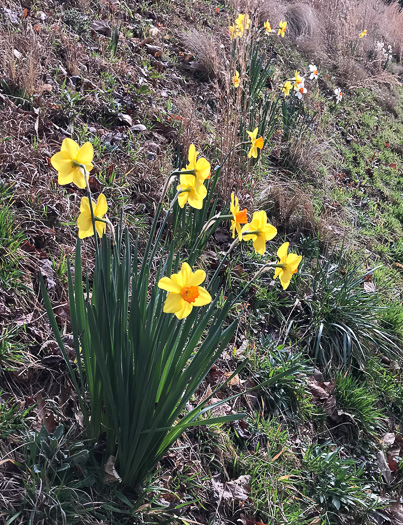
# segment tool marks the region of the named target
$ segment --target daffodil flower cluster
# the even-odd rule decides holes
[[[62,143],[61,150],[52,156],[51,161],[52,166],[58,171],[58,183],[61,185],[72,183],[81,189],[87,188],[88,196],[82,198],[80,206],[80,214],[77,220],[77,224],[79,232],[79,238],[82,239],[94,235],[94,223],[98,236],[102,237],[106,229],[106,225],[110,223],[105,216],[108,209],[107,203],[105,195],[100,194],[97,202],[92,201],[89,185],[88,174],[92,170],[93,166],[92,162],[94,154],[92,143],[86,142],[81,148],[73,139],[65,138]]]
[[[236,38],[241,38],[244,34],[249,28],[251,23],[251,20],[248,14],[239,14],[233,26],[229,26],[229,31],[231,40],[238,39]]]
[[[197,160],[198,153],[193,144],[190,145],[188,155],[188,163],[184,171],[188,172],[180,175],[180,184],[176,187],[179,193],[178,200],[179,205],[182,209],[188,202],[191,207],[198,209],[202,209],[203,205],[203,201],[207,194],[207,190],[203,182],[210,177],[211,165],[204,157]]]
[[[96,201],[92,200],[89,184],[89,173],[93,167],[92,161],[94,153],[92,145],[88,142],[81,147],[71,139],[64,139],[60,151],[51,157],[51,164],[58,172],[58,181],[61,185],[73,183],[80,189],[87,188],[87,196],[81,198],[80,211],[77,221],[79,239],[83,239],[92,236],[96,231],[99,237],[103,237],[107,224],[114,228],[106,216],[108,207],[105,195],[101,193]],[[179,272],[159,280],[158,287],[168,293],[163,309],[164,313],[172,313],[180,320],[188,316],[193,308],[209,304],[213,300],[207,290],[200,286],[206,279],[206,273],[200,269],[193,272],[188,263],[184,262]],[[252,241],[255,251],[263,256],[266,250],[266,243],[274,238],[277,233],[276,227],[268,223],[266,212],[262,210],[254,212],[252,220],[248,222],[247,208],[240,209],[238,198],[232,192],[229,216],[219,215],[218,219],[231,219],[231,231],[233,239],[237,235],[237,241]],[[179,175],[180,182],[177,186],[178,205],[182,208],[187,204],[196,209],[202,209],[207,190],[203,182],[210,177],[211,165],[204,157],[199,158],[195,146],[191,143],[188,154],[188,163]],[[284,243],[278,251],[279,262],[274,264],[276,270],[274,278],[279,277],[284,290],[288,287],[292,274],[296,272],[301,258],[295,254],[287,255],[288,243]],[[247,157],[257,158],[258,149],[262,149],[264,142],[263,137],[258,137],[258,126],[252,131],[247,131],[251,141],[251,147]],[[296,71],[294,81],[296,86],[304,81]]]

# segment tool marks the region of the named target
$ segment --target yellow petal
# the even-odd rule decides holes
[[[94,214],[99,217],[103,217],[107,212],[108,208],[106,198],[104,194],[100,194],[96,205],[94,209]]]
[[[165,313],[175,313],[175,314],[180,311],[184,302],[182,298],[179,293],[174,293],[170,292],[168,295],[166,300],[164,304],[163,311]]]
[[[196,166],[196,175],[200,182],[202,182],[209,176],[211,169],[210,163],[205,158],[201,158],[197,161]]]
[[[102,237],[104,233],[106,228],[106,224],[102,222],[98,221],[95,221],[95,227],[100,238],[102,238]]]
[[[288,287],[290,283],[292,275],[292,272],[287,269],[285,269],[280,275],[280,281],[284,290],[286,290]]]
[[[76,159],[79,163],[84,164],[91,164],[94,154],[93,146],[90,142],[86,142],[80,149],[77,155]]]
[[[271,224],[267,224],[263,230],[263,232],[266,241],[272,240],[277,234],[277,229],[273,226]]]
[[[58,184],[61,185],[65,185],[73,182],[74,170],[69,171],[71,172],[59,172],[58,175]]]
[[[258,235],[260,236],[256,236],[256,238],[253,243],[253,246],[257,253],[264,255],[266,248],[266,244],[265,239],[263,235]]]
[[[194,144],[191,144],[189,148],[188,157],[189,165],[188,163],[187,169],[195,169],[196,167],[196,160],[198,152],[196,150]]]
[[[257,147],[253,145],[250,150],[248,154],[248,158],[254,157],[252,158],[257,158],[257,153],[258,155],[257,148]]]
[[[196,209],[197,209],[201,210],[203,207],[203,199],[198,196],[199,195],[190,194],[188,200],[190,206]]]
[[[168,277],[164,277],[160,279],[158,283],[158,287],[163,290],[170,292],[174,292],[177,294],[179,294],[181,290],[181,286],[180,286],[170,278]]]
[[[289,245],[289,242],[284,242],[280,247],[277,252],[277,255],[281,262],[286,262],[288,249]]]
[[[62,143],[61,150],[63,152],[67,152],[70,157],[71,160],[75,160],[78,154],[80,148],[79,147],[77,143],[73,140],[69,138],[65,138]]]
[[[83,189],[86,187],[86,182],[84,177],[79,167],[75,167],[74,169],[73,167],[73,179],[72,181],[78,188]]]
[[[282,268],[278,267],[275,269],[275,271],[273,279],[276,279],[280,274],[283,271]]]
[[[181,269],[179,273],[178,272],[178,277],[180,277],[182,282],[182,286],[188,286],[192,276],[192,272],[191,268],[187,262],[184,262],[181,267]]]
[[[287,258],[287,265],[293,273],[297,269],[302,259],[302,256],[298,256],[297,254],[291,253],[290,253]]]
[[[189,194],[188,192],[184,192],[178,195],[178,203],[181,208],[183,208],[186,204],[188,200],[189,196]],[[178,186],[178,192],[181,187],[181,185]]]
[[[72,161],[67,151],[61,151],[54,154],[51,158],[51,163],[54,168],[59,172],[61,171],[65,172],[72,169]]]
[[[182,308],[177,312],[175,312],[176,317],[180,320],[188,316],[191,312],[193,307],[192,304],[182,300]]]
[[[90,213],[83,211],[79,216],[77,220],[77,224],[79,231],[79,238],[82,239],[93,235],[93,227]]]
[[[90,214],[90,208],[89,201],[88,197],[84,197],[81,199],[80,206],[80,212],[83,213],[83,212],[86,213]]]
[[[189,280],[187,284],[189,286],[197,286],[201,284],[206,278],[206,272],[200,269],[192,273]]]
[[[211,296],[207,290],[206,290],[202,287],[198,287],[199,295],[196,299],[194,303],[192,303],[194,307],[195,306],[200,307],[198,306],[203,306],[210,303],[212,300]]]
[[[267,223],[267,215],[265,211],[261,210],[257,212],[254,212],[252,220],[252,224],[253,222],[256,224],[256,228],[254,229],[258,229],[262,230],[266,227]]]

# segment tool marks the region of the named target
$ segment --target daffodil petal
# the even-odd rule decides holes
[[[106,224],[102,222],[99,221],[95,221],[95,227],[100,238],[102,237],[104,233],[106,228]]]
[[[158,283],[158,287],[163,290],[170,292],[175,292],[173,293],[179,294],[181,290],[181,286],[179,286],[172,278],[166,277],[164,277],[160,279]]]
[[[284,242],[279,248],[277,252],[277,255],[281,262],[282,260],[282,263],[284,259],[284,263],[287,257],[288,248],[289,246],[289,242]]]
[[[187,262],[184,262],[181,267],[181,269],[179,273],[178,272],[178,277],[180,277],[182,281],[182,286],[188,286],[192,275],[192,271],[191,268]]]
[[[180,320],[188,316],[191,312],[193,307],[192,304],[189,303],[185,301],[182,301],[182,307],[179,311],[175,312],[176,317]]]
[[[257,253],[264,255],[266,248],[266,244],[265,239],[263,235],[258,235],[260,236],[256,236],[256,238],[253,243],[253,246]]]
[[[83,189],[86,187],[86,182],[84,177],[80,169],[80,168],[77,167],[73,169],[73,179],[72,181],[78,188]]]
[[[290,283],[292,277],[292,273],[289,269],[285,269],[280,275],[280,281],[284,290],[286,290],[288,287]]]
[[[94,210],[94,214],[99,217],[103,217],[107,212],[108,208],[106,198],[104,194],[100,194],[98,198],[98,200]]]
[[[197,178],[202,182],[207,178],[210,173],[211,169],[210,163],[205,158],[201,158],[197,161],[196,166],[196,170]]]
[[[189,196],[189,194],[188,192],[184,192],[178,195],[178,203],[181,208],[183,208],[186,204],[188,200]],[[181,185],[179,185],[178,188],[181,188]]]
[[[264,228],[263,231],[266,241],[272,240],[277,234],[277,229],[273,226],[271,224],[267,224]]]
[[[63,152],[67,152],[70,157],[71,160],[77,159],[76,158],[79,152],[79,145],[73,140],[69,138],[65,138],[62,143],[61,150]]]
[[[65,172],[72,169],[72,161],[67,151],[59,151],[51,157],[51,163],[54,168],[59,172],[61,171]]]
[[[275,270],[274,276],[273,279],[275,279],[279,276],[282,271],[282,268],[278,267]]]
[[[89,142],[86,142],[80,149],[76,157],[76,159],[79,163],[84,164],[89,164],[92,162],[94,155],[93,145]]]
[[[193,304],[193,306],[197,306],[197,307],[206,305],[207,304],[211,303],[212,299],[212,298],[208,291],[203,288],[204,287],[198,287],[199,295]]]
[[[297,254],[292,253],[291,252],[287,258],[287,264],[291,271],[294,272],[298,267],[302,259],[302,256],[298,256]]]
[[[187,285],[190,286],[197,286],[201,284],[206,278],[206,274],[204,270],[199,269],[192,273],[189,280],[187,281]]]
[[[168,295],[166,300],[164,304],[163,311],[165,313],[175,313],[175,314],[180,311],[182,307],[184,302],[182,298],[179,293],[174,293],[170,292]]]
[[[74,170],[69,171],[71,172],[59,172],[58,175],[58,184],[61,185],[65,185],[73,182]]]
[[[91,215],[85,212],[82,212],[79,216],[77,220],[77,224],[79,231],[79,238],[82,239],[93,235],[93,227],[91,217]]]

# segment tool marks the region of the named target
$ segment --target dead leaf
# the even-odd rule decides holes
[[[136,124],[131,127],[131,128],[133,131],[137,131],[141,132],[143,131],[147,131],[147,129],[145,125],[141,124]]]
[[[111,28],[108,22],[103,20],[94,20],[91,25],[91,29],[95,32],[104,36],[109,37],[111,36],[112,32]]]
[[[364,282],[364,291],[367,293],[372,293],[376,292],[376,288],[373,282]]]
[[[133,124],[132,118],[131,116],[127,114],[119,113],[118,116],[118,118],[122,121],[126,123],[130,126],[134,125]]]
[[[386,483],[389,484],[391,483],[393,479],[393,475],[389,467],[386,457],[385,453],[382,451],[378,451],[377,456],[377,465]]]
[[[38,411],[37,412],[37,416],[38,416],[37,420],[33,425],[34,429],[39,432],[43,425],[49,433],[53,433],[56,427],[56,423],[55,418],[53,412],[46,409],[45,402],[43,397],[40,391],[35,397],[37,404]]]
[[[251,480],[251,475],[243,475],[237,479],[229,482],[223,483],[214,478],[211,479],[211,483],[214,494],[217,500],[221,501],[222,500],[231,501],[236,500],[240,501],[244,501],[248,499],[250,494],[251,488],[249,484]]]
[[[395,440],[396,437],[394,433],[387,433],[383,436],[382,436],[381,440],[384,444],[389,446],[394,444]]]
[[[115,463],[116,459],[115,457],[111,455],[108,459],[105,465],[105,482],[110,483],[120,482],[122,481],[115,468]]]
[[[44,278],[45,285],[48,291],[54,290],[56,287],[56,282],[54,278],[54,272],[53,270],[51,261],[48,259],[41,261],[40,270],[40,272]]]

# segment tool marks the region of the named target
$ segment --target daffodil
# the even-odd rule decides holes
[[[195,147],[192,143],[189,148],[188,157],[189,164],[186,167],[186,171],[190,171],[193,170],[196,178],[201,184],[209,177],[211,169],[210,163],[205,158],[201,158],[197,160],[198,153],[195,148]]]
[[[230,211],[233,217],[233,220],[231,220],[231,224],[232,238],[235,238],[235,232],[237,232],[239,240],[242,241],[241,224],[246,224],[248,220],[247,217],[247,209],[240,210],[238,198],[232,192],[231,197]]]
[[[278,36],[284,37],[287,27],[287,22],[285,21],[280,20],[279,25]]]
[[[253,240],[253,246],[256,252],[262,255],[265,253],[266,247],[266,242],[274,238],[277,233],[277,229],[272,225],[267,223],[267,217],[266,212],[262,210],[254,213],[253,216],[252,221],[244,226],[241,231],[242,232],[243,240],[247,241],[249,240]]]
[[[267,34],[270,34],[275,31],[273,30],[269,21],[268,19],[264,24],[264,28],[265,28]]]
[[[300,83],[297,89],[295,89],[296,93],[296,96],[300,99],[302,99],[303,95],[307,92],[307,89],[305,88],[303,83]]]
[[[188,263],[183,263],[180,271],[176,274],[172,274],[171,277],[163,277],[158,283],[159,288],[169,292],[163,308],[164,313],[174,313],[178,319],[182,319],[188,316],[191,312],[194,306],[200,307],[209,304],[212,300],[211,296],[204,288],[199,286],[206,278],[206,273],[202,270],[192,271]]]
[[[336,102],[337,104],[342,100],[343,96],[343,94],[340,88],[336,88],[334,91],[334,92],[336,96]]]
[[[230,39],[232,40],[235,39],[242,37],[243,33],[243,26],[237,26],[235,23],[233,26],[229,26]]]
[[[235,74],[232,78],[232,82],[235,88],[238,88],[240,83],[240,78],[239,73],[236,69]]]
[[[290,95],[289,94],[293,87],[292,83],[290,81],[286,81],[283,86],[282,89],[283,92],[286,97]]]
[[[88,197],[82,197],[80,205],[80,214],[77,220],[77,224],[79,231],[79,238],[82,239],[94,235],[93,225],[89,200]],[[102,237],[106,227],[106,223],[95,219],[102,219],[108,209],[107,202],[104,194],[100,194],[97,202],[92,201],[92,204],[95,222],[95,227],[99,236]]]
[[[308,66],[311,74],[310,76],[310,80],[319,78],[318,77],[318,71],[316,66],[312,64]]]
[[[191,207],[198,209],[202,209],[203,205],[203,200],[207,194],[207,190],[205,186],[199,182],[197,178],[192,175],[186,174],[184,175],[180,175],[180,183],[177,187],[177,189],[180,193],[178,197],[178,204],[182,209],[188,202]]]
[[[92,143],[86,142],[81,148],[73,139],[65,138],[62,143],[61,150],[51,157],[51,164],[58,172],[58,184],[63,185],[73,183],[80,188],[86,188],[86,183],[85,178],[80,168],[80,164],[84,165],[88,174],[92,170],[93,166],[92,162],[94,154]]]
[[[257,158],[257,149],[262,149],[264,145],[264,141],[263,137],[261,137],[257,138],[258,128],[254,128],[256,129],[252,132],[248,131],[247,132],[251,140],[252,144],[251,148],[248,154],[248,158]]]
[[[295,71],[293,80],[294,82],[294,88],[297,89],[301,83],[304,83],[304,77],[301,77],[298,71]]]
[[[242,27],[242,28],[242,35],[244,31],[243,30],[248,30],[251,23],[251,19],[250,19],[248,14],[239,14],[237,20],[236,18],[235,24],[240,27]]]
[[[289,286],[292,275],[296,273],[299,265],[302,259],[302,256],[299,256],[293,253],[287,254],[288,250],[289,243],[285,242],[277,251],[277,255],[280,260],[279,265],[275,270],[274,279],[279,278],[283,288],[285,291]]]
[[[367,35],[367,31],[366,29],[364,30],[360,33],[359,32],[359,37],[360,39],[366,36]]]

